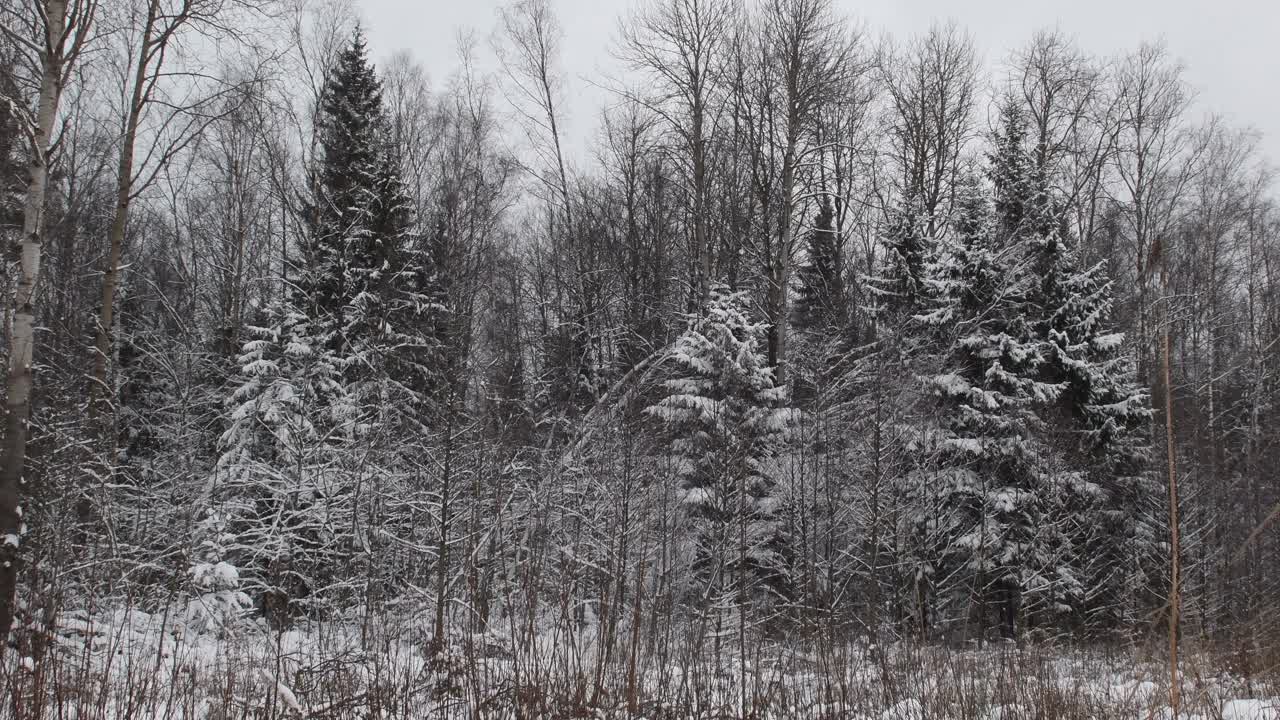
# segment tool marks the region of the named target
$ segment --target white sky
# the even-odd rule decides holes
[[[1264,133],[1263,146],[1271,161],[1280,162],[1280,0],[938,0],[834,0],[840,10],[863,25],[873,37],[885,31],[900,39],[927,29],[934,20],[955,19],[972,34],[991,71],[997,70],[1010,51],[1024,45],[1038,28],[1058,26],[1076,39],[1083,51],[1103,56],[1121,55],[1143,41],[1164,38],[1172,55],[1186,63],[1186,77],[1198,93],[1197,111],[1221,113],[1235,127],[1253,127]],[[434,83],[441,83],[457,66],[458,31],[473,31],[486,52],[501,0],[357,0],[376,58],[384,58],[397,50],[407,50],[426,67]],[[591,85],[615,67],[609,53],[621,18],[638,0],[551,0],[564,30],[562,57],[568,94],[566,132],[572,148],[585,148],[596,131],[601,107],[611,100],[609,93]]]

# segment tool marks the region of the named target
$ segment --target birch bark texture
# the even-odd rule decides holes
[[[3,448],[3,466],[0,470],[0,636],[7,636],[14,622],[20,544],[24,531],[22,500],[25,494],[25,471],[33,375],[35,317],[44,225],[43,220],[48,183],[53,130],[61,96],[71,69],[87,38],[96,10],[96,0],[44,0],[21,4],[0,26],[11,41],[35,58],[39,72],[39,93],[34,118],[23,111],[17,98],[4,98],[22,119],[29,146],[29,168],[23,208],[23,224],[18,256],[18,281],[11,308],[13,322],[6,391]],[[32,31],[25,37],[16,29],[24,27]]]

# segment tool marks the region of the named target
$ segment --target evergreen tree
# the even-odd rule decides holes
[[[398,163],[391,155],[380,81],[368,58],[363,36],[358,30],[326,80],[317,117],[318,162],[313,174],[309,231],[297,260],[291,300],[294,310],[307,316],[314,340],[339,354],[344,376],[358,404],[374,408],[378,427],[389,427],[393,410],[412,427],[419,428],[430,419],[431,396],[440,380],[441,318],[447,314],[440,270],[430,244],[421,242],[413,233],[413,209],[399,176]]]
[[[491,300],[490,315],[492,319],[486,330],[488,344],[493,348],[493,360],[487,388],[488,416],[495,431],[513,438],[525,438],[530,428],[526,392],[525,348],[520,329],[520,276],[511,255],[504,253],[500,258],[499,278]]]
[[[430,247],[425,247],[410,233],[412,208],[392,163],[384,158],[379,174],[372,236],[382,238],[387,247],[382,267],[366,274],[365,291],[353,301],[349,332],[352,353],[380,388],[377,393],[380,403],[390,403],[400,409],[399,416],[411,432],[420,430],[438,410],[439,390],[447,375],[442,368],[450,330],[445,325],[449,316],[440,266]]]
[[[1021,338],[1037,358],[1034,376],[1041,387],[1056,389],[1036,402],[1037,433],[1054,470],[1046,478],[1041,501],[1062,530],[1057,553],[1058,577],[1071,579],[1059,585],[1078,588],[1068,593],[1048,593],[1043,599],[1057,610],[1095,612],[1101,606],[1114,607],[1125,594],[1125,580],[1114,568],[1140,573],[1154,551],[1149,509],[1144,509],[1143,472],[1146,442],[1141,432],[1149,415],[1147,397],[1136,382],[1130,362],[1120,353],[1123,337],[1108,330],[1112,291],[1098,267],[1080,269],[1045,168],[1037,164],[1026,147],[1025,112],[1017,102],[1008,98],[1001,106],[1002,125],[989,158],[988,172],[994,192],[993,232],[1011,259],[1006,280],[1026,319]],[[1092,588],[1088,603],[1081,593],[1084,586]],[[1130,556],[1122,563],[1115,548]],[[1098,577],[1099,571],[1114,574],[1107,580]]]
[[[994,138],[992,151],[988,157],[989,163],[987,173],[994,189],[994,231],[1003,245],[1014,246],[1023,238],[1034,233],[1037,207],[1042,200],[1033,182],[1033,171],[1025,148],[1026,138],[1026,121],[1022,105],[1009,96],[999,104],[1001,124]]]
[[[936,422],[925,447],[932,461],[921,468],[909,486],[917,493],[915,524],[937,537],[938,547],[924,549],[941,600],[952,599],[965,588],[976,603],[980,628],[989,622],[989,609],[997,609],[1005,633],[1012,634],[1023,606],[1051,596],[1057,600],[1080,592],[1070,575],[1060,572],[1062,538],[1051,518],[1037,406],[1056,396],[1057,387],[1039,381],[1040,351],[1029,329],[1015,255],[996,241],[977,179],[969,178],[961,187],[955,227],[929,271],[929,311],[916,317],[937,347],[937,371],[924,379],[930,394],[938,399]]]
[[[1110,283],[1102,279],[1100,265],[1078,270],[1073,253],[1064,242],[1045,239],[1040,245],[1043,313],[1037,331],[1047,350],[1042,370],[1045,380],[1065,386],[1058,403],[1045,410],[1046,420],[1059,430],[1060,446],[1071,482],[1065,511],[1075,518],[1073,537],[1092,591],[1086,613],[1111,623],[1140,603],[1158,601],[1140,590],[1153,587],[1163,565],[1163,533],[1153,521],[1160,516],[1161,488],[1148,473],[1150,404],[1148,394],[1138,381],[1133,359],[1124,353],[1123,335],[1107,328],[1112,303]]]
[[[1053,443],[1061,458],[1062,516],[1070,518],[1076,557],[1092,591],[1086,613],[1114,617],[1114,612],[1135,601],[1135,588],[1150,585],[1147,577],[1160,554],[1153,523],[1159,492],[1146,472],[1149,441],[1145,433],[1151,413],[1148,395],[1138,382],[1131,358],[1124,354],[1124,335],[1111,329],[1112,286],[1104,276],[1102,264],[1081,268],[1060,209],[1047,182],[1045,170],[1024,159],[1026,181],[1020,202],[1024,210],[1024,231],[1019,234],[1024,262],[1034,280],[1028,291],[1033,335],[1042,348],[1041,380],[1063,387],[1057,401],[1040,409],[1047,426],[1058,429]]]
[[[255,590],[269,614],[324,609],[349,598],[334,581],[338,566],[378,543],[358,533],[364,508],[356,491],[362,471],[346,466],[354,442],[359,440],[361,468],[401,467],[432,418],[431,394],[438,379],[440,318],[444,313],[439,275],[429,246],[424,248],[412,234],[413,211],[389,148],[379,80],[367,57],[363,36],[358,30],[326,80],[317,118],[318,163],[314,170],[308,231],[294,263],[295,275],[288,297],[272,307],[243,349],[240,378],[231,400],[230,426],[223,439],[209,515],[239,542],[219,543],[247,589]]]
[[[295,265],[294,306],[306,314],[331,348],[351,357],[351,368],[375,367],[390,348],[399,349],[432,345],[430,317],[443,309],[432,286],[439,281],[425,248],[419,247],[412,233],[413,209],[400,180],[396,160],[391,156],[380,82],[368,58],[363,36],[358,30],[326,80],[317,116],[318,163],[313,173],[309,231]],[[396,359],[412,365],[421,357],[413,360]]]
[[[23,136],[19,119],[14,115],[12,106],[3,99],[20,97],[13,71],[14,66],[10,58],[0,58],[0,232],[12,232],[17,235],[22,223],[22,192],[26,178],[26,168],[23,159]]]
[[[202,558],[204,565],[223,563],[235,569],[243,588],[255,596],[266,614],[276,620],[305,609],[319,610],[323,601],[334,600],[326,591],[353,548],[353,540],[343,532],[350,529],[353,475],[341,466],[339,447],[352,433],[355,413],[341,381],[341,360],[323,344],[313,343],[314,334],[305,315],[282,303],[267,310],[265,325],[247,328],[252,336],[240,357],[240,381],[229,401],[230,424],[221,441],[221,451],[201,521],[217,530],[218,538],[204,537],[202,543],[220,548],[219,556]]]
[[[802,402],[816,395],[819,388],[847,372],[853,349],[859,340],[859,334],[849,310],[849,302],[843,274],[843,254],[839,235],[834,228],[835,213],[830,197],[823,196],[806,242],[807,257],[797,270],[796,298],[793,307],[793,322],[799,331],[795,337],[796,346],[793,352],[791,382],[794,400]]]
[[[661,421],[670,433],[680,484],[680,499],[697,526],[695,566],[711,588],[728,589],[733,581],[742,592],[762,582],[777,593],[785,591],[790,582],[787,542],[769,463],[782,448],[795,413],[785,406],[787,389],[776,385],[761,349],[764,325],[750,320],[742,304],[743,295],[715,286],[705,311],[675,342],[671,353],[678,372],[664,383],[667,396],[646,411]]]
[[[846,298],[843,275],[843,261],[839,235],[834,229],[834,210],[829,197],[824,196],[807,239],[807,258],[797,271],[798,287],[794,305],[795,323],[801,330],[826,331],[843,327],[846,320]]]
[[[919,202],[913,198],[906,198],[892,214],[888,224],[884,242],[884,269],[881,276],[868,279],[867,289],[874,302],[868,311],[879,320],[883,330],[890,330],[918,311],[924,298],[927,267],[934,254],[936,239],[929,236],[927,219]]]
[[[317,166],[313,171],[308,234],[296,263],[298,274],[294,281],[299,309],[337,329],[347,324],[342,320],[352,300],[362,292],[371,272],[383,266],[390,245],[375,233],[374,220],[379,197],[378,189],[383,123],[381,86],[368,59],[363,35],[358,29],[350,45],[341,53],[322,90],[316,121]],[[341,336],[335,335],[331,340],[341,345]]]

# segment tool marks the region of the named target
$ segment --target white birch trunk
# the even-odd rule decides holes
[[[17,289],[12,301],[12,334],[7,385],[4,432],[4,463],[0,473],[0,641],[7,635],[13,621],[19,553],[23,532],[22,503],[31,395],[35,315],[35,290],[39,277],[45,201],[48,178],[48,153],[61,92],[67,27],[67,0],[43,0],[45,31],[39,99],[34,127],[30,128],[31,140],[29,173],[25,196]]]

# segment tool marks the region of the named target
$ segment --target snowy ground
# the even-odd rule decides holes
[[[426,632],[413,623],[315,624],[277,633],[246,623],[233,633],[193,632],[189,623],[137,611],[117,611],[93,617],[69,615],[60,619],[52,650],[40,661],[7,653],[4,679],[15,701],[0,708],[0,718],[24,717],[128,719],[333,718],[595,717],[600,718],[847,718],[854,720],[1015,720],[1023,718],[1142,719],[1170,718],[1167,670],[1155,660],[1140,661],[1141,651],[1074,651],[1002,647],[982,650],[854,646],[820,652],[800,644],[755,648],[745,664],[732,651],[662,661],[638,659],[633,675],[625,656],[604,663],[587,633],[543,632],[523,650],[500,632],[472,638],[437,657],[428,657]],[[1280,720],[1280,687],[1275,676],[1244,676],[1205,654],[1187,653],[1180,718],[1199,720]]]

